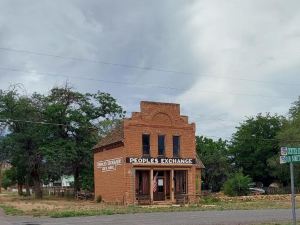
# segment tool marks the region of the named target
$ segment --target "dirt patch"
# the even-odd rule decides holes
[[[287,201],[291,199],[291,196],[289,195],[255,195],[251,196],[244,196],[232,197],[222,196],[218,196],[216,197],[222,201],[228,202],[229,201],[259,201],[263,200],[272,201]],[[297,196],[298,200],[300,197],[300,196]]]
[[[166,205],[156,205],[141,207],[133,206],[111,205],[103,203],[97,203],[93,201],[76,200],[72,199],[48,198],[41,200],[36,200],[32,197],[19,197],[17,194],[7,193],[5,194],[0,194],[0,204],[11,207],[13,209],[21,211],[24,215],[43,216],[57,216],[61,217],[72,216],[103,215],[109,215],[117,213],[119,214],[143,212],[156,212],[179,211],[213,210],[220,210],[251,209],[267,209],[286,208],[290,208],[290,195],[268,195],[252,196],[228,197],[221,194],[206,197],[200,200],[198,204],[182,206]],[[296,199],[299,206],[300,200],[300,195]]]
[[[1,194],[0,197],[0,203],[17,208],[25,212],[40,211],[47,211],[70,210],[78,210],[83,209],[87,210],[94,209],[100,209],[104,207],[104,205],[90,201],[64,200],[66,199],[50,199],[36,200],[31,197],[20,197],[15,194],[10,193],[8,194]]]

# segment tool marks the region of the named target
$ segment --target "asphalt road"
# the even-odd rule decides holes
[[[24,217],[0,216],[0,225],[226,225],[234,225],[253,224],[265,222],[271,222],[288,221],[291,217],[291,211],[283,209],[269,209],[267,210],[237,210],[215,211],[182,212],[158,213],[147,213],[119,215],[101,216],[83,217],[61,218],[40,218]],[[298,219],[300,219],[300,210],[296,210],[299,216]]]

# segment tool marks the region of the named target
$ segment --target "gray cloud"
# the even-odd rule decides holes
[[[198,134],[227,137],[231,135],[239,121],[248,116],[260,112],[285,113],[294,99],[298,96],[300,45],[300,2],[295,0],[281,1],[268,0],[230,1],[211,1],[206,0],[196,1],[143,1],[137,0],[115,1],[86,1],[80,0],[50,1],[28,1],[2,0],[0,4],[0,47],[26,50],[58,55],[146,67],[186,72],[188,73],[168,73],[160,71],[134,69],[95,63],[42,56],[0,50],[0,88],[7,88],[10,83],[22,83],[29,92],[37,91],[42,92],[68,80],[80,91],[93,91],[100,90],[109,92],[118,99],[127,111],[136,111],[140,100],[152,100],[181,103],[183,113],[191,116],[191,121],[196,121]],[[122,85],[91,80],[78,79],[73,77],[79,77],[133,83],[137,85]],[[1,67],[27,70],[31,73],[24,73],[1,70]],[[149,84],[178,88],[176,90],[151,87]],[[47,76],[39,74],[41,72],[60,74],[70,76]],[[273,83],[254,82],[249,80],[273,81]],[[260,96],[279,96],[271,98]]]

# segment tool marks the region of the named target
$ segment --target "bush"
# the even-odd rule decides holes
[[[2,177],[2,181],[1,185],[5,190],[9,187],[15,184],[15,171],[13,169],[9,169],[4,171]]]
[[[223,188],[224,194],[231,196],[237,196],[248,195],[249,193],[249,185],[252,181],[252,179],[248,176],[243,175],[242,171],[237,173],[233,174],[224,184]]]
[[[102,201],[102,196],[100,195],[99,194],[96,198],[96,202],[99,203],[103,202]]]

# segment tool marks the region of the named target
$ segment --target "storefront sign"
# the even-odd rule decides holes
[[[98,161],[96,164],[97,168],[102,170],[102,172],[106,172],[113,171],[117,169],[117,165],[118,166],[122,164],[122,158],[116,158],[114,159],[110,159],[102,161]]]
[[[141,164],[162,164],[167,165],[171,164],[175,165],[178,164],[196,164],[196,160],[191,158],[143,158],[131,157],[127,157],[126,159],[126,163]]]

